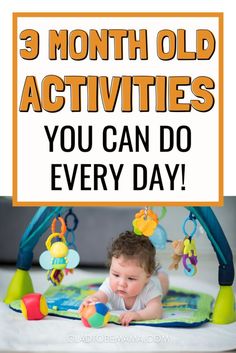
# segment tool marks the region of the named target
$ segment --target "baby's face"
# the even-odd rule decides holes
[[[135,297],[140,294],[150,277],[142,267],[138,263],[135,259],[127,259],[122,256],[118,258],[113,257],[111,262],[110,271],[110,284],[112,291],[121,297],[128,298]]]

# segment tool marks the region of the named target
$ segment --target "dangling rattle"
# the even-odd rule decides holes
[[[65,223],[62,217],[58,217],[58,219],[61,224],[61,232],[59,233],[56,232],[56,226],[57,218],[54,219],[51,226],[52,233],[47,239],[45,244],[48,251],[43,252],[40,257],[39,260],[41,267],[48,271],[48,279],[55,285],[60,284],[64,276],[63,270],[67,269],[71,269],[75,268],[78,264],[80,259],[79,255],[76,251],[72,249],[68,249],[65,237],[66,227]]]
[[[182,260],[184,268],[184,273],[189,276],[193,276],[195,275],[197,271],[197,267],[196,266],[198,262],[197,257],[197,255],[195,241],[192,239],[197,229],[197,225],[196,218],[190,213],[189,217],[187,217],[183,224],[182,228],[185,235],[184,246]],[[190,220],[193,224],[193,229],[189,236],[186,230],[186,225]]]
[[[134,233],[138,235],[143,235],[149,237],[153,234],[153,233],[158,224],[158,220],[157,216],[152,210],[147,207],[144,208],[146,209],[142,209],[137,213],[135,214],[135,218],[132,223],[134,228]]]

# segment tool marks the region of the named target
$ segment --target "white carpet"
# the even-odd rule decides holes
[[[209,323],[201,327],[188,329],[162,328],[158,327],[136,326],[124,327],[111,324],[104,328],[100,329],[93,329],[84,327],[80,320],[71,320],[49,316],[40,321],[28,321],[20,314],[10,310],[6,304],[0,301],[0,351],[50,352],[55,351],[60,352],[64,351],[71,352],[143,352],[200,352],[213,351],[218,352],[236,349],[236,322],[228,325],[216,325]],[[216,296],[218,291],[217,286],[213,286],[197,279],[193,280],[186,279],[184,276],[173,276],[171,279],[171,285],[182,287],[188,289],[193,289],[193,282],[196,289]],[[64,281],[65,284],[72,283],[87,278],[100,277],[105,275],[105,271],[87,271],[78,269],[74,275],[66,277]],[[35,290],[42,293],[47,289],[48,285],[44,271],[40,270],[32,270],[31,275]],[[9,282],[14,272],[14,269],[0,269],[0,298],[3,299]]]

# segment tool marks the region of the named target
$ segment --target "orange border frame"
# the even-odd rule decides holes
[[[13,13],[13,82],[12,80],[13,88],[13,196],[12,200],[13,206],[96,206],[144,206],[148,205],[153,206],[223,206],[224,199],[223,192],[223,106],[223,78],[223,22],[224,20],[223,13],[217,12],[204,13],[198,12],[189,13],[167,12],[156,13],[152,12],[140,13],[136,12],[128,13],[119,12],[115,13],[56,13],[42,12],[30,13]],[[17,29],[17,19],[20,17],[214,17],[218,18],[219,22],[219,75],[219,125],[219,200],[215,202],[150,202],[67,202],[18,202],[17,197],[18,188],[17,181],[17,172],[18,168],[17,153],[17,108],[18,104],[17,99]]]

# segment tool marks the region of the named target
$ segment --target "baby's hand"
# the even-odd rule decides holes
[[[97,302],[99,300],[95,297],[92,296],[90,297],[85,298],[83,302],[81,304],[79,309],[79,313],[81,313],[84,307],[88,306],[89,304]]]
[[[139,317],[137,313],[135,312],[124,312],[120,315],[119,320],[120,318],[120,323],[124,326],[128,326],[130,322],[135,320],[139,320]]]

